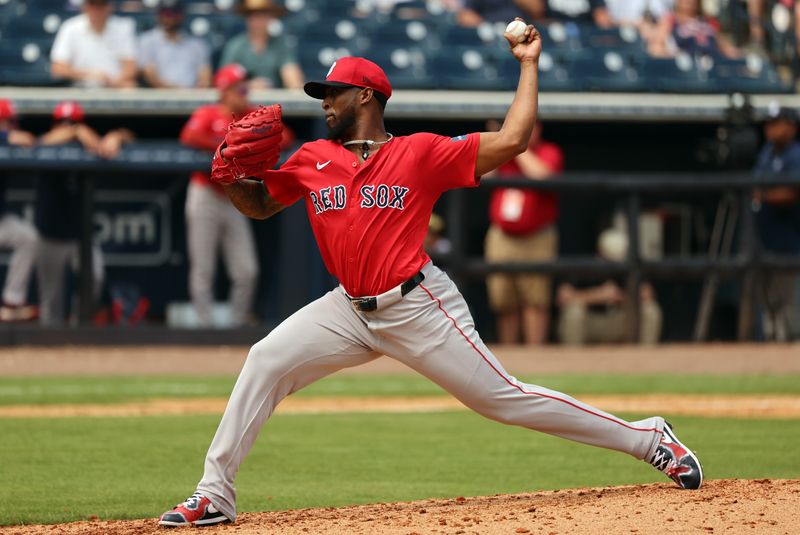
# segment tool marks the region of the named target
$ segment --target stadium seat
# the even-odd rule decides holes
[[[368,49],[370,43],[369,32],[362,21],[349,19],[334,19],[325,24],[304,27],[301,32],[296,34],[298,41],[302,43],[303,47],[316,48],[326,47],[341,48],[346,48],[354,54],[358,54]]]
[[[599,49],[612,49],[619,51],[624,49],[635,48],[641,49],[643,44],[638,31],[632,27],[610,28],[606,29],[591,25],[580,25],[578,36],[580,40],[582,48]]]
[[[713,68],[713,73],[717,80],[720,90],[727,92],[760,93],[781,93],[792,92],[791,84],[785,84],[779,77],[773,66],[761,58],[753,55],[743,59],[716,58]]]
[[[353,55],[353,51],[344,47],[321,46],[323,47],[302,46],[298,48],[298,58],[306,79],[324,79],[327,73],[334,61],[342,57]]]
[[[370,33],[372,42],[383,45],[424,47],[429,49],[436,48],[439,44],[437,30],[437,26],[433,23],[416,20],[411,21],[399,20],[392,20],[382,24],[375,26]]]
[[[638,92],[647,89],[647,81],[632,62],[619,52],[611,50],[605,50],[600,49],[590,58],[580,59],[574,62],[573,69],[578,78],[577,82],[584,90],[595,91]]]
[[[542,43],[543,49],[563,51],[564,50],[579,50],[583,48],[581,41],[581,36],[580,27],[573,23],[568,23],[552,22],[539,28],[542,39]],[[504,39],[503,44],[505,45]]]
[[[439,87],[444,89],[463,90],[501,90],[510,88],[511,81],[501,77],[496,60],[496,51],[483,46],[471,47],[464,46],[458,47],[448,47],[437,52],[434,61],[434,66],[439,82]],[[515,78],[512,85],[516,85]]]
[[[38,42],[32,39],[24,40],[13,40],[2,39],[0,43],[0,81],[2,85],[27,86],[43,86],[62,85],[62,83],[53,79],[50,73],[49,50],[51,43],[50,39]]]
[[[573,71],[573,63],[568,56],[560,56],[543,50],[539,63],[539,89],[544,92],[571,92],[579,90],[580,86]],[[505,89],[512,90],[517,86],[520,68],[516,59],[506,52],[499,54],[498,62],[500,75]]]
[[[3,26],[2,31],[2,39],[31,38],[41,38],[49,36],[54,37],[58,30],[63,19],[61,15],[54,13],[38,13],[15,17],[6,22]]]
[[[718,91],[716,80],[709,69],[700,67],[694,59],[687,55],[683,54],[673,59],[649,59],[644,65],[644,72],[649,88],[654,91],[672,93],[712,93]]]
[[[468,28],[453,24],[449,24],[442,27],[440,33],[440,43],[446,43],[448,47],[481,47],[487,45],[494,45],[497,41],[497,34],[493,25],[488,24],[484,24],[476,28]]]
[[[436,81],[431,72],[425,50],[419,47],[391,46],[372,47],[364,56],[375,62],[384,69],[393,87],[399,89],[431,89],[436,87]]]

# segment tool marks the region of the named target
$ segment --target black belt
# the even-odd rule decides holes
[[[369,312],[377,310],[377,297],[365,297],[353,298],[348,296],[354,308],[359,311],[365,312]],[[401,284],[401,296],[405,296],[414,289],[425,279],[425,275],[420,271],[409,279]]]

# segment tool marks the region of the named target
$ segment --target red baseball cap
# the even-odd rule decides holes
[[[370,88],[387,99],[391,97],[392,87],[383,69],[376,64],[366,59],[359,57],[344,57],[335,61],[331,67],[324,81],[312,81],[305,84],[304,91],[313,98],[320,99],[325,98],[325,91],[327,87],[349,87]]]
[[[16,110],[13,102],[7,99],[0,99],[0,120],[8,120],[15,119],[17,116]]]
[[[247,72],[245,68],[239,64],[233,63],[221,67],[217,72],[214,78],[214,84],[218,91],[223,91],[237,83],[246,80],[247,76]]]
[[[78,102],[72,101],[64,101],[57,104],[53,112],[53,119],[56,121],[60,121],[67,120],[75,122],[82,122],[85,116],[83,108]]]

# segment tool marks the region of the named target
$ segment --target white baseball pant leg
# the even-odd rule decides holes
[[[223,259],[231,280],[230,301],[233,317],[233,322],[236,327],[246,324],[252,305],[258,280],[259,270],[255,240],[250,221],[243,215],[226,199],[225,220],[221,243]]]
[[[35,228],[14,214],[6,214],[0,220],[0,247],[13,249],[12,251],[2,295],[3,302],[12,305],[23,305],[27,299],[28,287],[36,256],[38,234]]]
[[[251,448],[261,428],[280,401],[288,395],[316,381],[341,369],[367,363],[380,355],[371,349],[375,339],[361,319],[353,311],[344,295],[337,289],[299,310],[252,347],[231,394],[224,414],[206,456],[204,475],[197,488],[230,520],[236,519],[236,495],[234,479],[241,463]]]
[[[189,292],[201,327],[212,327],[213,286],[217,263],[217,253],[221,246],[226,267],[231,278],[231,304],[234,324],[239,325],[244,323],[250,311],[258,277],[257,254],[252,230],[245,216],[239,213],[227,198],[221,196],[209,187],[192,183],[188,185],[186,205],[187,237],[187,247],[189,258]]]
[[[662,418],[657,417],[635,422],[629,422],[585,404],[569,396],[540,386],[523,383],[508,373],[484,343],[476,331],[467,304],[454,284],[445,273],[429,263],[423,270],[426,279],[401,301],[380,312],[358,313],[365,318],[369,329],[379,335],[379,351],[405,364],[438,384],[471,409],[488,418],[507,424],[517,425],[582,443],[625,452],[639,459],[646,459],[651,456],[661,438],[664,422]]]

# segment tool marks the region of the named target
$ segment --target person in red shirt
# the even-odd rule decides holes
[[[614,449],[650,462],[684,488],[699,488],[703,476],[698,459],[677,439],[662,417],[628,422],[555,391],[522,382],[507,373],[478,335],[466,302],[446,274],[433,265],[422,247],[434,203],[446,189],[477,186],[480,177],[526,149],[537,113],[539,33],[529,25],[520,40],[506,33],[512,55],[521,63],[518,88],[504,124],[498,132],[473,133],[453,138],[426,133],[395,137],[385,131],[384,108],[393,90],[382,68],[363,58],[345,57],[335,61],[324,81],[307,83],[303,89],[312,97],[321,99],[329,132],[328,139],[306,143],[278,170],[264,170],[262,179],[220,177],[231,200],[244,214],[263,220],[302,199],[326,266],[341,285],[296,312],[251,348],[206,457],[204,474],[194,495],[161,516],[158,523],[165,526],[204,525],[236,520],[235,476],[264,423],[284,397],[338,370],[367,363],[383,355],[398,360],[442,386],[470,408],[487,417],[589,444]],[[223,144],[218,162],[226,158]]]
[[[246,323],[251,308],[259,271],[254,236],[249,222],[231,203],[220,185],[212,181],[208,173],[199,171],[192,174],[186,198],[187,246],[190,266],[189,291],[201,327],[212,327],[213,286],[218,251],[221,251],[232,282],[230,300],[233,326],[240,326]],[[180,133],[180,141],[190,147],[213,152],[223,139],[230,123],[254,109],[249,100],[245,69],[236,63],[221,68],[215,75],[214,84],[219,93],[219,102],[197,108]],[[291,131],[286,127],[283,145],[288,146],[292,141]]]
[[[485,241],[485,257],[488,262],[530,262],[551,260],[557,256],[558,236],[555,226],[558,216],[558,201],[554,192],[515,188],[495,188],[490,199],[489,216],[491,223]],[[514,344],[519,342],[520,324],[525,344],[538,345],[546,341],[549,325],[549,310],[551,299],[551,278],[541,274],[507,274],[497,273],[489,276],[487,282],[490,305],[497,317],[499,343]],[[499,167],[493,176],[511,179],[527,177],[532,180],[546,179],[563,171],[564,163],[563,153],[557,145],[541,139],[542,125],[537,121],[525,152]]]

